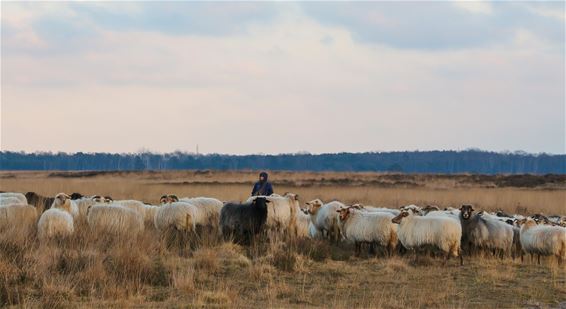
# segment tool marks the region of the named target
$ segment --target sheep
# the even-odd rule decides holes
[[[58,208],[63,209],[67,211],[72,215],[74,220],[78,219],[79,215],[79,209],[77,204],[75,201],[71,200],[70,196],[64,193],[61,193],[57,194],[50,208]]]
[[[392,209],[383,207],[379,207],[369,206],[358,203],[354,204],[350,207],[355,208],[369,212],[383,212],[392,214],[395,216],[399,214],[401,210],[396,209]]]
[[[296,218],[296,212],[300,205],[298,199],[298,195],[286,192],[283,196],[262,196],[271,202],[267,204],[268,208],[268,216],[266,225],[266,229],[270,232],[272,236],[277,235],[284,235],[287,231],[288,236],[294,237],[297,235]],[[257,197],[250,197],[246,202],[248,203]]]
[[[429,211],[424,214],[424,216],[429,217],[442,217],[451,218],[459,222],[459,212],[449,211],[444,210],[440,210],[438,211]]]
[[[297,237],[301,238],[305,238],[309,237],[310,216],[308,213],[308,211],[300,208],[296,211],[296,217]]]
[[[28,234],[32,231],[36,223],[37,219],[37,212],[34,206],[25,204],[14,204],[10,205],[4,205],[0,206],[0,232],[3,232],[9,229],[14,228],[21,228],[23,233]]]
[[[158,207],[155,213],[154,224],[158,230],[163,232],[169,229],[174,229],[179,231],[196,233],[198,228],[199,230],[205,227],[209,227],[210,224],[206,210],[198,207],[190,203],[184,202],[174,202]]]
[[[391,256],[395,249],[397,244],[397,226],[391,220],[395,217],[393,214],[382,212],[367,212],[350,207],[335,210],[339,213],[338,223],[342,235],[346,239],[354,242],[356,249],[356,256],[360,255],[361,244],[365,243],[370,244],[371,248],[376,244],[387,249],[387,255]]]
[[[17,204],[27,205],[28,203],[28,201],[24,194],[16,192],[3,192],[5,193],[0,193],[0,204],[4,204],[4,202],[2,201],[9,199],[14,198],[18,200],[18,202]]]
[[[336,211],[341,208],[347,208],[342,202],[335,201],[325,204],[319,199],[316,199],[306,203],[310,216],[314,226],[317,230],[323,237],[333,239],[331,240],[338,241],[340,238],[340,233],[338,225]]]
[[[72,235],[74,231],[74,223],[72,215],[64,209],[60,208],[51,208],[43,212],[38,222],[38,237],[41,241],[45,241],[52,238],[57,237],[67,237]]]
[[[179,202],[179,198],[175,195],[171,194],[165,194],[160,197],[160,204],[165,204],[175,202]]]
[[[138,236],[144,229],[144,219],[141,213],[133,209],[128,208],[119,203],[112,203],[110,204],[95,204],[88,209],[87,220],[88,225],[92,232],[97,233],[107,233],[112,235],[125,236]]]
[[[397,232],[398,237],[402,245],[407,249],[415,249],[422,246],[434,246],[442,250],[445,255],[444,264],[451,256],[460,257],[460,265],[463,265],[463,258],[460,251],[460,242],[462,234],[462,228],[460,224],[454,220],[449,218],[435,217],[422,217],[414,214],[408,210],[403,210],[399,215],[392,219],[392,222],[399,224]]]
[[[440,208],[436,206],[432,205],[426,205],[426,206],[422,208],[422,214],[426,216],[428,214],[432,212],[439,211],[440,211]]]
[[[106,196],[94,195],[96,196],[92,196],[91,198],[94,202],[98,204],[103,203],[109,204],[109,203],[113,202],[113,200],[110,196]]]
[[[413,204],[409,205],[402,206],[399,208],[401,211],[405,210],[409,210],[414,214],[422,215],[422,208],[416,205]]]
[[[243,204],[233,203],[228,203],[222,208],[220,218],[220,226],[221,232],[225,239],[233,237],[235,242],[251,243],[256,235],[262,232],[262,231],[266,225],[268,217],[268,205],[272,202],[265,197],[256,197],[250,201]]]
[[[12,196],[8,197],[4,197],[0,198],[0,206],[7,205],[26,204],[28,203],[26,202],[22,202],[19,198]]]
[[[538,264],[540,264],[540,255],[549,256],[556,256],[560,266],[566,257],[566,228],[556,226],[538,225],[534,219],[530,217],[521,221],[520,236],[520,241],[523,252],[528,253],[532,255],[537,254]],[[523,254],[521,254],[521,260],[523,260]]]
[[[27,192],[25,195],[26,199],[27,199],[29,204],[35,207],[38,211],[40,213],[50,208],[53,203],[54,199],[53,197],[45,197],[38,194],[34,192]]]
[[[217,229],[218,227],[219,219],[221,210],[224,204],[219,200],[214,198],[204,197],[197,197],[193,198],[182,198],[178,200],[181,202],[186,202],[191,204],[204,211],[207,223],[205,225],[213,229]]]
[[[322,238],[322,234],[321,233],[315,226],[312,221],[311,222],[309,217],[308,232],[308,237],[312,239],[320,239]]]
[[[513,227],[507,224],[507,223],[492,219],[488,216],[477,214],[473,215],[474,210],[472,205],[462,205],[460,209],[460,220],[462,227],[462,246],[467,248],[468,252],[471,253],[471,247],[494,250],[493,251],[494,256],[498,251],[502,260],[505,254],[511,251],[513,244]]]

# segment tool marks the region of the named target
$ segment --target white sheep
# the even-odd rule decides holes
[[[154,222],[154,219],[156,211],[156,206],[147,205],[140,201],[134,200],[116,200],[111,202],[112,205],[120,205],[123,207],[133,210],[137,212],[141,215],[144,220],[146,227],[153,226]]]
[[[393,209],[382,207],[369,206],[358,203],[351,206],[354,208],[361,209],[361,210],[369,212],[383,212],[391,214],[395,216],[399,215],[401,211],[397,209]]]
[[[311,221],[318,232],[324,237],[333,239],[334,241],[338,241],[340,238],[340,233],[338,225],[338,220],[336,212],[339,209],[347,207],[343,203],[335,201],[325,204],[319,199],[316,199],[306,203],[309,213],[311,217]]]
[[[180,199],[179,202],[186,202],[191,204],[204,211],[206,217],[207,223],[205,224],[214,229],[218,229],[220,214],[221,210],[223,206],[223,202],[219,200],[214,198],[204,197],[198,197],[190,198],[186,197]]]
[[[310,216],[307,211],[299,208],[296,212],[296,217],[297,237],[301,238],[305,238],[310,237],[309,234],[310,220]]]
[[[424,217],[413,214],[410,210],[403,210],[400,215],[392,219],[392,223],[398,223],[399,225],[397,232],[398,237],[402,245],[407,249],[416,249],[423,246],[434,246],[442,250],[445,255],[445,263],[452,256],[456,257],[460,256],[460,264],[463,265],[463,259],[460,253],[460,242],[462,234],[462,229],[460,224],[453,219],[440,217]]]
[[[402,211],[406,210],[410,211],[414,214],[422,215],[422,208],[416,205],[412,204],[408,205],[405,205],[400,207],[399,209]]]
[[[28,203],[27,199],[24,194],[16,192],[2,192],[4,193],[0,193],[0,204],[5,204],[5,200],[7,205],[8,204],[8,200],[12,199],[16,199],[19,201],[18,202],[13,204],[27,205]]]
[[[190,203],[182,202],[172,202],[159,207],[158,208],[155,214],[154,224],[157,229],[162,232],[172,228],[179,231],[190,232],[196,232],[198,226],[204,226],[208,224],[208,219],[205,211]]]
[[[14,205],[19,204],[19,205],[23,204],[27,204],[27,202],[22,202],[19,198],[12,196],[8,196],[10,197],[4,197],[0,198],[0,206],[5,205]]]
[[[470,252],[472,247],[483,249],[492,250],[494,256],[498,251],[501,258],[507,253],[511,252],[513,244],[513,230],[512,226],[504,222],[494,219],[487,215],[480,213],[473,215],[474,210],[472,205],[462,205],[460,209],[460,220],[463,235],[462,240],[462,245]]]
[[[135,236],[144,231],[144,218],[138,211],[125,207],[121,204],[117,203],[112,203],[110,204],[97,204],[90,207],[88,211],[87,222],[92,232],[99,233],[107,233],[112,235],[125,236]]]
[[[397,225],[392,222],[394,215],[386,212],[370,212],[359,210],[353,207],[338,209],[339,217],[338,223],[340,228],[341,233],[345,239],[354,242],[356,249],[356,255],[359,255],[362,243],[370,244],[372,249],[374,244],[386,248],[387,253],[390,257],[395,249],[398,241],[397,236]]]
[[[38,222],[38,238],[43,241],[56,237],[67,237],[72,235],[74,231],[74,223],[72,215],[64,209],[60,208],[51,208],[43,212]]]
[[[538,262],[540,265],[540,256],[556,256],[560,266],[566,258],[566,228],[558,226],[541,225],[537,225],[535,221],[530,217],[521,221],[520,238],[521,247],[524,252],[532,255],[536,254],[538,258]],[[523,255],[521,255],[521,259],[523,260]]]
[[[55,196],[55,197],[53,202],[51,206],[51,208],[57,208],[62,209],[68,212],[72,215],[73,219],[77,219],[79,216],[79,209],[75,201],[71,200],[70,196],[64,193],[60,193]]]
[[[0,206],[0,233],[10,229],[21,229],[22,233],[29,234],[32,230],[36,223],[37,219],[37,213],[36,208],[30,205],[22,204],[14,204],[10,205],[4,205]]]
[[[282,196],[275,195],[267,196],[259,196],[264,197],[271,203],[267,203],[268,209],[268,216],[266,224],[266,229],[275,235],[282,235],[286,234],[292,237],[297,236],[296,217],[296,213],[300,206],[298,199],[298,195],[291,193],[286,193]],[[246,202],[250,202],[258,196],[248,198]]]

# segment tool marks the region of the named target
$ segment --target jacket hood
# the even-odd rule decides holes
[[[268,174],[265,172],[261,172],[259,175],[259,176],[264,178],[265,181],[269,180],[268,179]]]

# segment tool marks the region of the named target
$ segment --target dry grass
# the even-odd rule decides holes
[[[0,235],[0,306],[47,307],[195,307],[229,308],[268,307],[402,308],[409,307],[469,308],[563,306],[566,302],[566,270],[557,266],[553,259],[545,259],[542,266],[506,259],[502,261],[488,256],[466,259],[464,268],[454,261],[443,267],[441,261],[426,257],[417,263],[407,256],[398,256],[388,259],[363,256],[355,259],[351,246],[342,244],[332,245],[322,241],[301,240],[293,243],[258,243],[253,249],[228,243],[209,241],[191,246],[171,246],[153,229],[148,229],[136,241],[92,234],[81,222],[74,237],[41,245],[34,235],[27,236],[15,230]],[[492,187],[484,181],[475,182],[463,179],[395,179],[399,184],[388,187],[375,182],[380,174],[296,173],[274,173],[273,178],[287,177],[288,183],[276,185],[277,192],[291,191],[299,193],[303,201],[316,197],[379,205],[397,206],[406,203],[432,203],[442,206],[455,206],[464,202],[477,204],[478,208],[513,210],[524,206],[531,212],[564,213],[566,186],[562,183],[538,186],[534,188]],[[224,200],[242,200],[246,197],[256,173],[177,172],[171,173],[129,173],[107,174],[81,178],[47,177],[48,173],[0,173],[1,190],[18,191],[35,191],[48,196],[60,191],[110,195],[116,198],[133,198],[153,202],[163,193],[175,193],[180,196],[214,196]],[[348,177],[357,180],[355,184],[326,184],[327,179],[342,179]],[[312,183],[311,179],[318,179],[321,183]]]

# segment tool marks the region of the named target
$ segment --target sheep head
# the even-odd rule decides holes
[[[470,219],[474,210],[473,206],[468,204],[467,204],[460,206],[461,216],[464,220],[466,220]]]
[[[343,221],[347,220],[349,216],[351,207],[347,207],[345,208],[341,208],[335,211],[340,215],[338,215],[340,220]]]
[[[167,201],[168,203],[177,202],[179,201],[179,199],[176,195],[172,194],[168,194],[170,195],[167,195]]]
[[[168,195],[162,195],[159,201],[161,203],[159,204],[163,204],[167,203],[168,199]]]
[[[402,211],[410,211],[414,214],[422,214],[422,210],[419,206],[415,205],[404,205],[406,206],[401,206],[400,209]]]
[[[282,196],[287,197],[288,197],[292,199],[293,200],[298,201],[299,199],[299,195],[294,193],[288,192],[287,192]]]
[[[410,215],[409,210],[402,210],[400,214],[392,219],[392,223],[400,224],[403,218],[408,217]]]
[[[316,199],[305,203],[307,207],[309,214],[311,214],[313,215],[317,213],[319,209],[323,206],[323,202],[319,199]]]
[[[71,208],[70,201],[70,196],[64,193],[60,193],[55,196],[55,197],[51,207],[54,208],[61,208],[65,209],[70,212]]]

